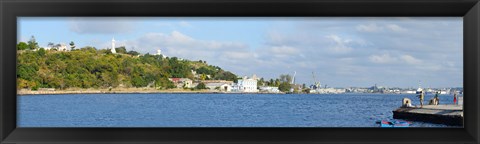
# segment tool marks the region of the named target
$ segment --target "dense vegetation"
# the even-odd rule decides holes
[[[164,58],[160,55],[152,55],[148,54],[142,55],[134,51],[127,51],[124,47],[116,48],[118,54],[113,54],[108,50],[102,49],[98,50],[93,47],[85,47],[78,49],[74,49],[74,43],[71,41],[72,51],[66,51],[47,50],[38,47],[38,43],[29,41],[28,43],[20,42],[17,46],[17,73],[18,89],[29,89],[36,90],[39,88],[54,88],[58,89],[73,88],[96,88],[135,87],[154,87],[158,89],[167,89],[176,87],[168,78],[189,78],[193,80],[206,80],[211,79],[236,81],[237,76],[231,72],[225,71],[218,67],[209,65],[204,61],[198,61],[180,60],[176,57]],[[197,78],[191,73],[194,69],[200,76]]]
[[[286,75],[282,74],[279,77],[279,78],[267,80],[264,80],[264,78],[261,78],[261,79],[257,81],[257,85],[260,86],[267,86],[278,87],[280,91],[285,92],[289,92],[292,87],[291,83],[292,81],[292,76],[291,76],[287,74]]]

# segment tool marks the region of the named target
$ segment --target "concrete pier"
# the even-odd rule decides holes
[[[453,105],[425,105],[421,108],[417,107],[403,108],[399,108],[393,111],[393,118],[396,119],[401,119],[413,121],[419,121],[433,123],[449,125],[456,126],[463,126],[463,105],[455,105],[451,104]]]

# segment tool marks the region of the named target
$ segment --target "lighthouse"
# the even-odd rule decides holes
[[[112,46],[111,51],[114,55],[116,53],[115,46],[115,41],[113,37],[112,39]]]

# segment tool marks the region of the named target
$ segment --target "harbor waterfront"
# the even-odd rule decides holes
[[[160,17],[18,17],[18,34],[16,45],[16,57],[17,127],[361,127],[383,127],[463,127],[463,104],[454,107],[454,121],[444,115],[447,111],[437,108],[450,107],[463,98],[464,59],[462,46],[463,22],[461,17],[410,18],[358,17],[335,18],[323,17],[306,17],[260,18],[238,17],[234,18]]]
[[[378,127],[376,120],[393,120],[392,110],[400,107],[402,98],[411,98],[414,106],[419,104],[415,94],[231,94],[225,94],[161,93],[153,94],[67,94],[45,95],[24,95],[18,97],[17,123],[18,127]],[[413,121],[411,127],[462,127]],[[453,95],[440,95],[440,104],[453,104]],[[426,95],[425,99],[433,98],[433,95]]]
[[[463,124],[464,119],[463,110],[463,105],[426,105],[421,108],[414,108],[416,107],[408,108],[399,108],[393,111],[393,118],[399,119],[403,119],[415,121],[422,121],[427,122],[444,124],[458,126],[462,126]]]

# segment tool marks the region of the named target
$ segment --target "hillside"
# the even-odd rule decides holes
[[[132,51],[127,52],[124,48],[117,48],[118,54],[113,54],[104,49],[98,50],[93,47],[86,47],[65,52],[61,51],[39,49],[38,51],[27,50],[18,50],[17,55],[17,89],[27,89],[36,90],[39,88],[54,88],[58,89],[75,88],[135,88],[151,86],[160,89],[165,89],[176,88],[167,78],[189,78],[194,80],[205,79],[217,79],[235,81],[237,76],[231,72],[225,71],[219,67],[210,65],[203,61],[199,61],[181,60],[175,57],[168,58],[164,58],[160,55],[149,55],[151,54],[140,55],[136,52]],[[200,76],[196,77],[192,74],[192,70],[196,71]]]

